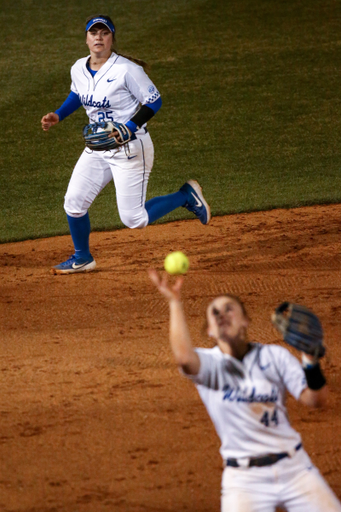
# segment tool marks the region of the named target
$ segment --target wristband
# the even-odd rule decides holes
[[[318,363],[311,367],[309,367],[303,368],[307,382],[308,387],[312,390],[317,391],[321,389],[326,383],[326,380],[323,374],[319,363]]]
[[[132,117],[131,121],[136,124],[139,128],[149,121],[155,114],[155,113],[152,108],[151,108],[147,105],[142,105],[141,107],[136,114]]]
[[[135,133],[138,129],[138,127],[136,123],[135,123],[131,120],[124,124],[127,126],[131,133]]]
[[[302,360],[302,365],[304,369],[308,369],[314,367],[318,362],[318,357],[314,357],[313,359],[309,358],[303,351],[301,356]]]

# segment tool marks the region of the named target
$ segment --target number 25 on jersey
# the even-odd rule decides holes
[[[113,113],[113,111],[108,111],[106,112],[98,112],[98,122],[109,121],[114,122],[114,119],[112,115]]]

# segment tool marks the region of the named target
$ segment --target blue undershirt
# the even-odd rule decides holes
[[[91,74],[92,76],[93,78],[97,72],[97,70],[94,70],[90,68],[88,64],[87,63],[87,68]]]

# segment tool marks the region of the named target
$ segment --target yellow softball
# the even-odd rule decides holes
[[[170,274],[174,275],[178,275],[186,273],[189,267],[189,261],[186,255],[180,251],[176,251],[171,253],[167,255],[164,261],[164,267],[166,271]]]

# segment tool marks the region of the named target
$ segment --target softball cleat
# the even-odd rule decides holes
[[[187,210],[195,214],[201,223],[205,225],[209,223],[211,216],[210,207],[206,201],[202,193],[202,189],[198,182],[194,180],[188,180],[179,190],[187,195],[187,200],[184,206]]]
[[[62,263],[53,267],[51,270],[51,274],[67,274],[83,272],[88,272],[94,270],[96,266],[96,263],[94,259],[91,255],[87,258],[77,258],[73,254],[69,259]]]

